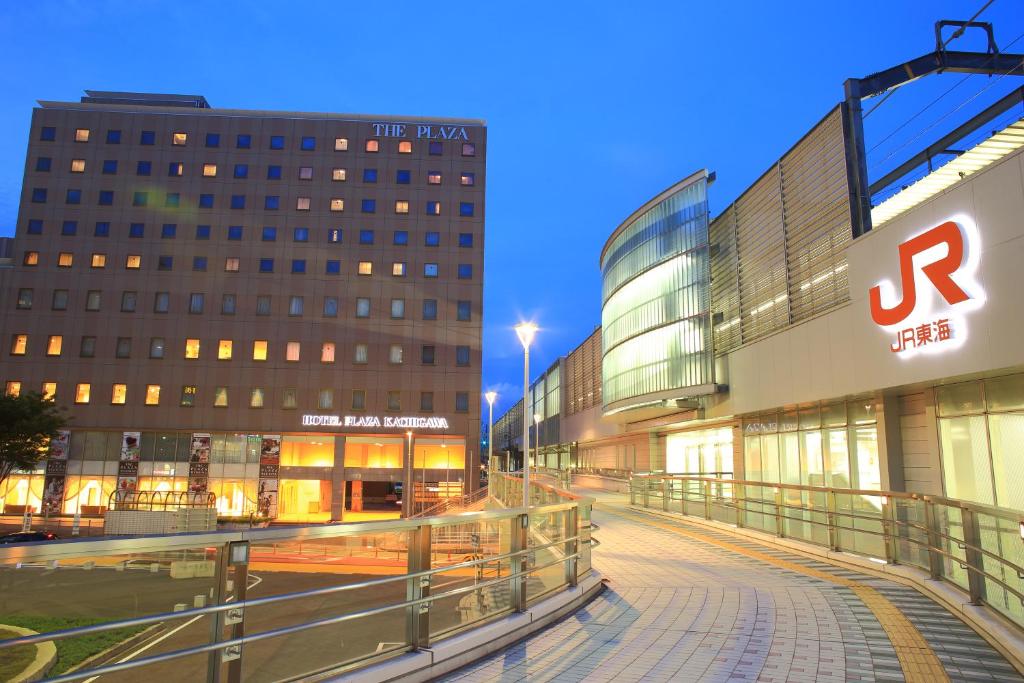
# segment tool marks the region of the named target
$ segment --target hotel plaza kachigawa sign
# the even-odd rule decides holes
[[[920,353],[932,354],[960,348],[966,341],[968,332],[967,314],[981,307],[985,301],[985,293],[975,279],[980,259],[980,239],[976,225],[968,216],[955,215],[901,243],[898,248],[900,291],[887,279],[883,279],[869,290],[870,315],[873,321],[890,335],[890,350],[905,359]]]
[[[449,430],[449,424],[446,418],[440,417],[384,416],[365,415],[351,416],[304,414],[301,421],[303,426],[361,428],[429,429],[442,430]]]

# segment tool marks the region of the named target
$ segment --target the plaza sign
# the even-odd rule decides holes
[[[302,425],[314,427],[374,428],[449,430],[449,424],[446,418],[442,417],[386,416],[363,415],[352,416],[305,414],[302,417]]]
[[[443,140],[457,140],[468,141],[469,137],[464,126],[390,123],[371,123],[375,137],[406,138],[414,133],[414,137],[418,139]]]

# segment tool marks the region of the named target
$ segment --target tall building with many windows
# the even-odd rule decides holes
[[[41,102],[33,114],[12,266],[2,278],[2,323],[7,346],[0,361],[7,394],[38,390],[69,409],[71,433],[38,472],[16,474],[0,489],[0,510],[99,514],[117,489],[210,491],[222,516],[258,514],[294,521],[341,520],[344,510],[399,509],[401,499],[420,505],[477,486],[486,127],[476,120],[213,109],[203,97],[86,91],[80,102]]]

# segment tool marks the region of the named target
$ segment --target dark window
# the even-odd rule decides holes
[[[183,162],[170,162],[168,166],[168,177],[179,177],[183,176],[184,165]]]
[[[38,219],[29,219],[27,226],[27,234],[42,234],[43,226],[43,221]]]
[[[470,347],[461,345],[456,347],[456,366],[468,366],[470,363]]]
[[[352,391],[352,403],[351,410],[365,410],[366,394],[365,390],[357,390]]]
[[[173,256],[163,255],[158,257],[158,270],[169,271],[173,269]]]
[[[285,143],[284,136],[270,136],[270,149],[275,150],[279,150],[284,149]]]
[[[180,193],[174,192],[176,193],[167,193],[165,199],[165,207],[180,207]]]
[[[231,209],[245,209],[245,195],[231,195]]]
[[[80,357],[94,357],[95,354],[96,336],[83,336],[81,340],[80,351]]]
[[[306,272],[306,263],[305,259],[292,259],[291,272],[293,273],[300,274]]]
[[[441,155],[443,152],[443,146],[441,142],[435,141],[431,141],[429,144],[429,155]]]
[[[134,192],[133,196],[133,200],[132,205],[138,207],[142,207],[147,206],[148,202],[148,192]]]
[[[56,136],[56,131],[55,127],[45,126],[40,129],[40,141],[54,141]]]
[[[115,354],[116,358],[129,358],[131,353],[131,338],[127,337],[118,337],[116,341],[116,347]]]
[[[206,240],[210,239],[211,231],[211,225],[196,225],[196,231],[195,238],[198,240]]]
[[[363,182],[368,183],[377,183],[377,169],[363,169]]]
[[[169,292],[156,292],[154,296],[154,312],[159,313],[167,313],[169,310],[169,299],[170,295]]]
[[[332,228],[327,230],[327,239],[328,243],[342,243],[343,233],[342,229],[338,228]]]
[[[305,151],[314,151],[316,148],[316,141],[315,137],[307,136],[301,137],[301,149]]]
[[[201,194],[199,198],[199,202],[198,204],[199,208],[213,208],[214,204],[214,194]]]
[[[361,209],[363,213],[375,213],[375,199],[363,199],[361,203]]]
[[[323,313],[323,317],[337,317],[338,313],[338,301],[337,297],[328,296],[324,298]]]
[[[106,136],[106,144],[120,144],[122,131],[120,130],[108,130]]]
[[[207,271],[208,261],[207,257],[203,256],[195,256],[193,259],[193,271],[199,271],[203,272]]]
[[[457,321],[471,321],[471,306],[469,301],[461,300],[457,302]]]
[[[440,232],[427,232],[425,235],[425,246],[432,247],[436,247],[440,245]]]
[[[143,130],[145,131],[141,131],[140,138],[140,145],[155,145],[155,131],[147,131]]]
[[[73,236],[77,234],[77,221],[63,221],[62,227],[61,234],[67,236]]]
[[[102,162],[101,173],[108,175],[113,175],[117,173],[117,169],[118,163],[116,160],[105,160]]]
[[[37,160],[35,170],[38,172],[50,172],[52,165],[52,159],[48,157],[38,157]]]
[[[459,215],[463,217],[472,217],[474,214],[474,204],[471,202],[460,202],[459,207]]]
[[[34,188],[32,192],[32,203],[45,203],[47,200],[47,188]]]
[[[274,262],[273,258],[261,258],[259,261],[259,272],[264,273],[272,273],[274,268]]]
[[[247,149],[251,148],[251,135],[247,134],[238,134],[236,138],[236,148],[241,149]]]
[[[309,242],[309,229],[304,227],[297,227],[293,229],[293,240],[296,242]]]
[[[397,170],[396,175],[396,184],[409,184],[411,181],[411,171],[407,170]]]
[[[265,197],[265,210],[275,210],[279,209],[280,201],[280,197],[278,196],[269,195]]]
[[[282,167],[279,165],[269,165],[267,171],[267,179],[274,180],[281,179],[282,175]]]
[[[262,316],[268,316],[271,312],[271,297],[268,295],[257,296],[256,310],[256,314]]]
[[[168,239],[174,239],[176,236],[176,224],[163,224],[161,231],[161,238]]]
[[[433,400],[434,396],[433,392],[421,392],[420,397],[420,412],[433,412]]]
[[[243,226],[229,226],[227,233],[227,239],[233,241],[242,240]]]
[[[152,165],[150,161],[137,161],[137,176],[151,176]]]
[[[423,345],[421,348],[421,363],[428,365],[433,365],[435,362],[435,346],[431,345]]]
[[[437,299],[425,299],[423,302],[422,316],[424,320],[437,320]]]
[[[95,225],[94,236],[99,237],[108,237],[110,230],[110,222],[97,222]]]
[[[471,157],[475,156],[475,144],[471,143],[462,143],[461,153],[463,157]]]
[[[437,263],[424,263],[423,273],[424,277],[429,278],[437,278],[439,270]]]
[[[340,274],[340,260],[328,260],[326,263],[326,274],[337,275],[335,274]]]
[[[104,206],[109,206],[113,204],[114,192],[110,190],[100,190],[98,197],[98,204]]]
[[[236,178],[243,179],[248,177],[248,164],[234,164],[234,177]]]
[[[458,267],[457,274],[458,279],[472,279],[473,271],[472,264],[459,264]]]
[[[81,203],[81,199],[82,191],[79,189],[68,189],[66,195],[66,203],[72,205]]]
[[[236,296],[233,294],[222,294],[222,314],[233,315],[236,311]]]
[[[137,305],[137,292],[131,291],[124,291],[122,295],[121,312],[135,312]]]
[[[362,245],[370,245],[374,244],[374,230],[365,229],[360,231],[359,242]]]
[[[143,223],[131,223],[129,229],[129,238],[144,238],[144,231],[145,227]]]
[[[261,237],[262,241],[266,241],[271,242],[276,241],[276,237],[277,231],[276,227],[265,226],[262,230],[262,235]]]
[[[469,248],[473,246],[473,235],[470,233],[460,233],[459,236],[459,242],[458,240],[459,247],[465,248]]]
[[[455,399],[455,412],[468,412],[469,406],[469,397],[468,392],[456,392]]]
[[[220,133],[206,133],[205,143],[206,147],[211,148],[218,148],[220,145]]]
[[[190,293],[189,313],[198,314],[203,312],[204,304],[204,293]]]
[[[460,180],[461,185],[466,186],[475,186],[475,173],[471,172],[462,172]]]

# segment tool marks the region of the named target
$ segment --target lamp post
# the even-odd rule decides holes
[[[524,348],[524,388],[523,411],[523,500],[524,506],[528,511],[529,503],[529,416],[530,412],[529,401],[529,348],[538,329],[536,325],[530,322],[523,322],[514,327],[517,335]]]
[[[492,447],[493,435],[493,405],[497,395],[495,391],[489,391],[485,393],[485,397],[489,405],[489,418],[488,441],[488,466],[492,471],[495,469],[491,461],[493,449]]]
[[[407,431],[407,452],[405,472],[405,489],[403,492],[404,507],[406,511],[406,517],[412,516],[415,512],[414,507],[413,486],[414,472],[412,458],[412,441],[413,431]]]

